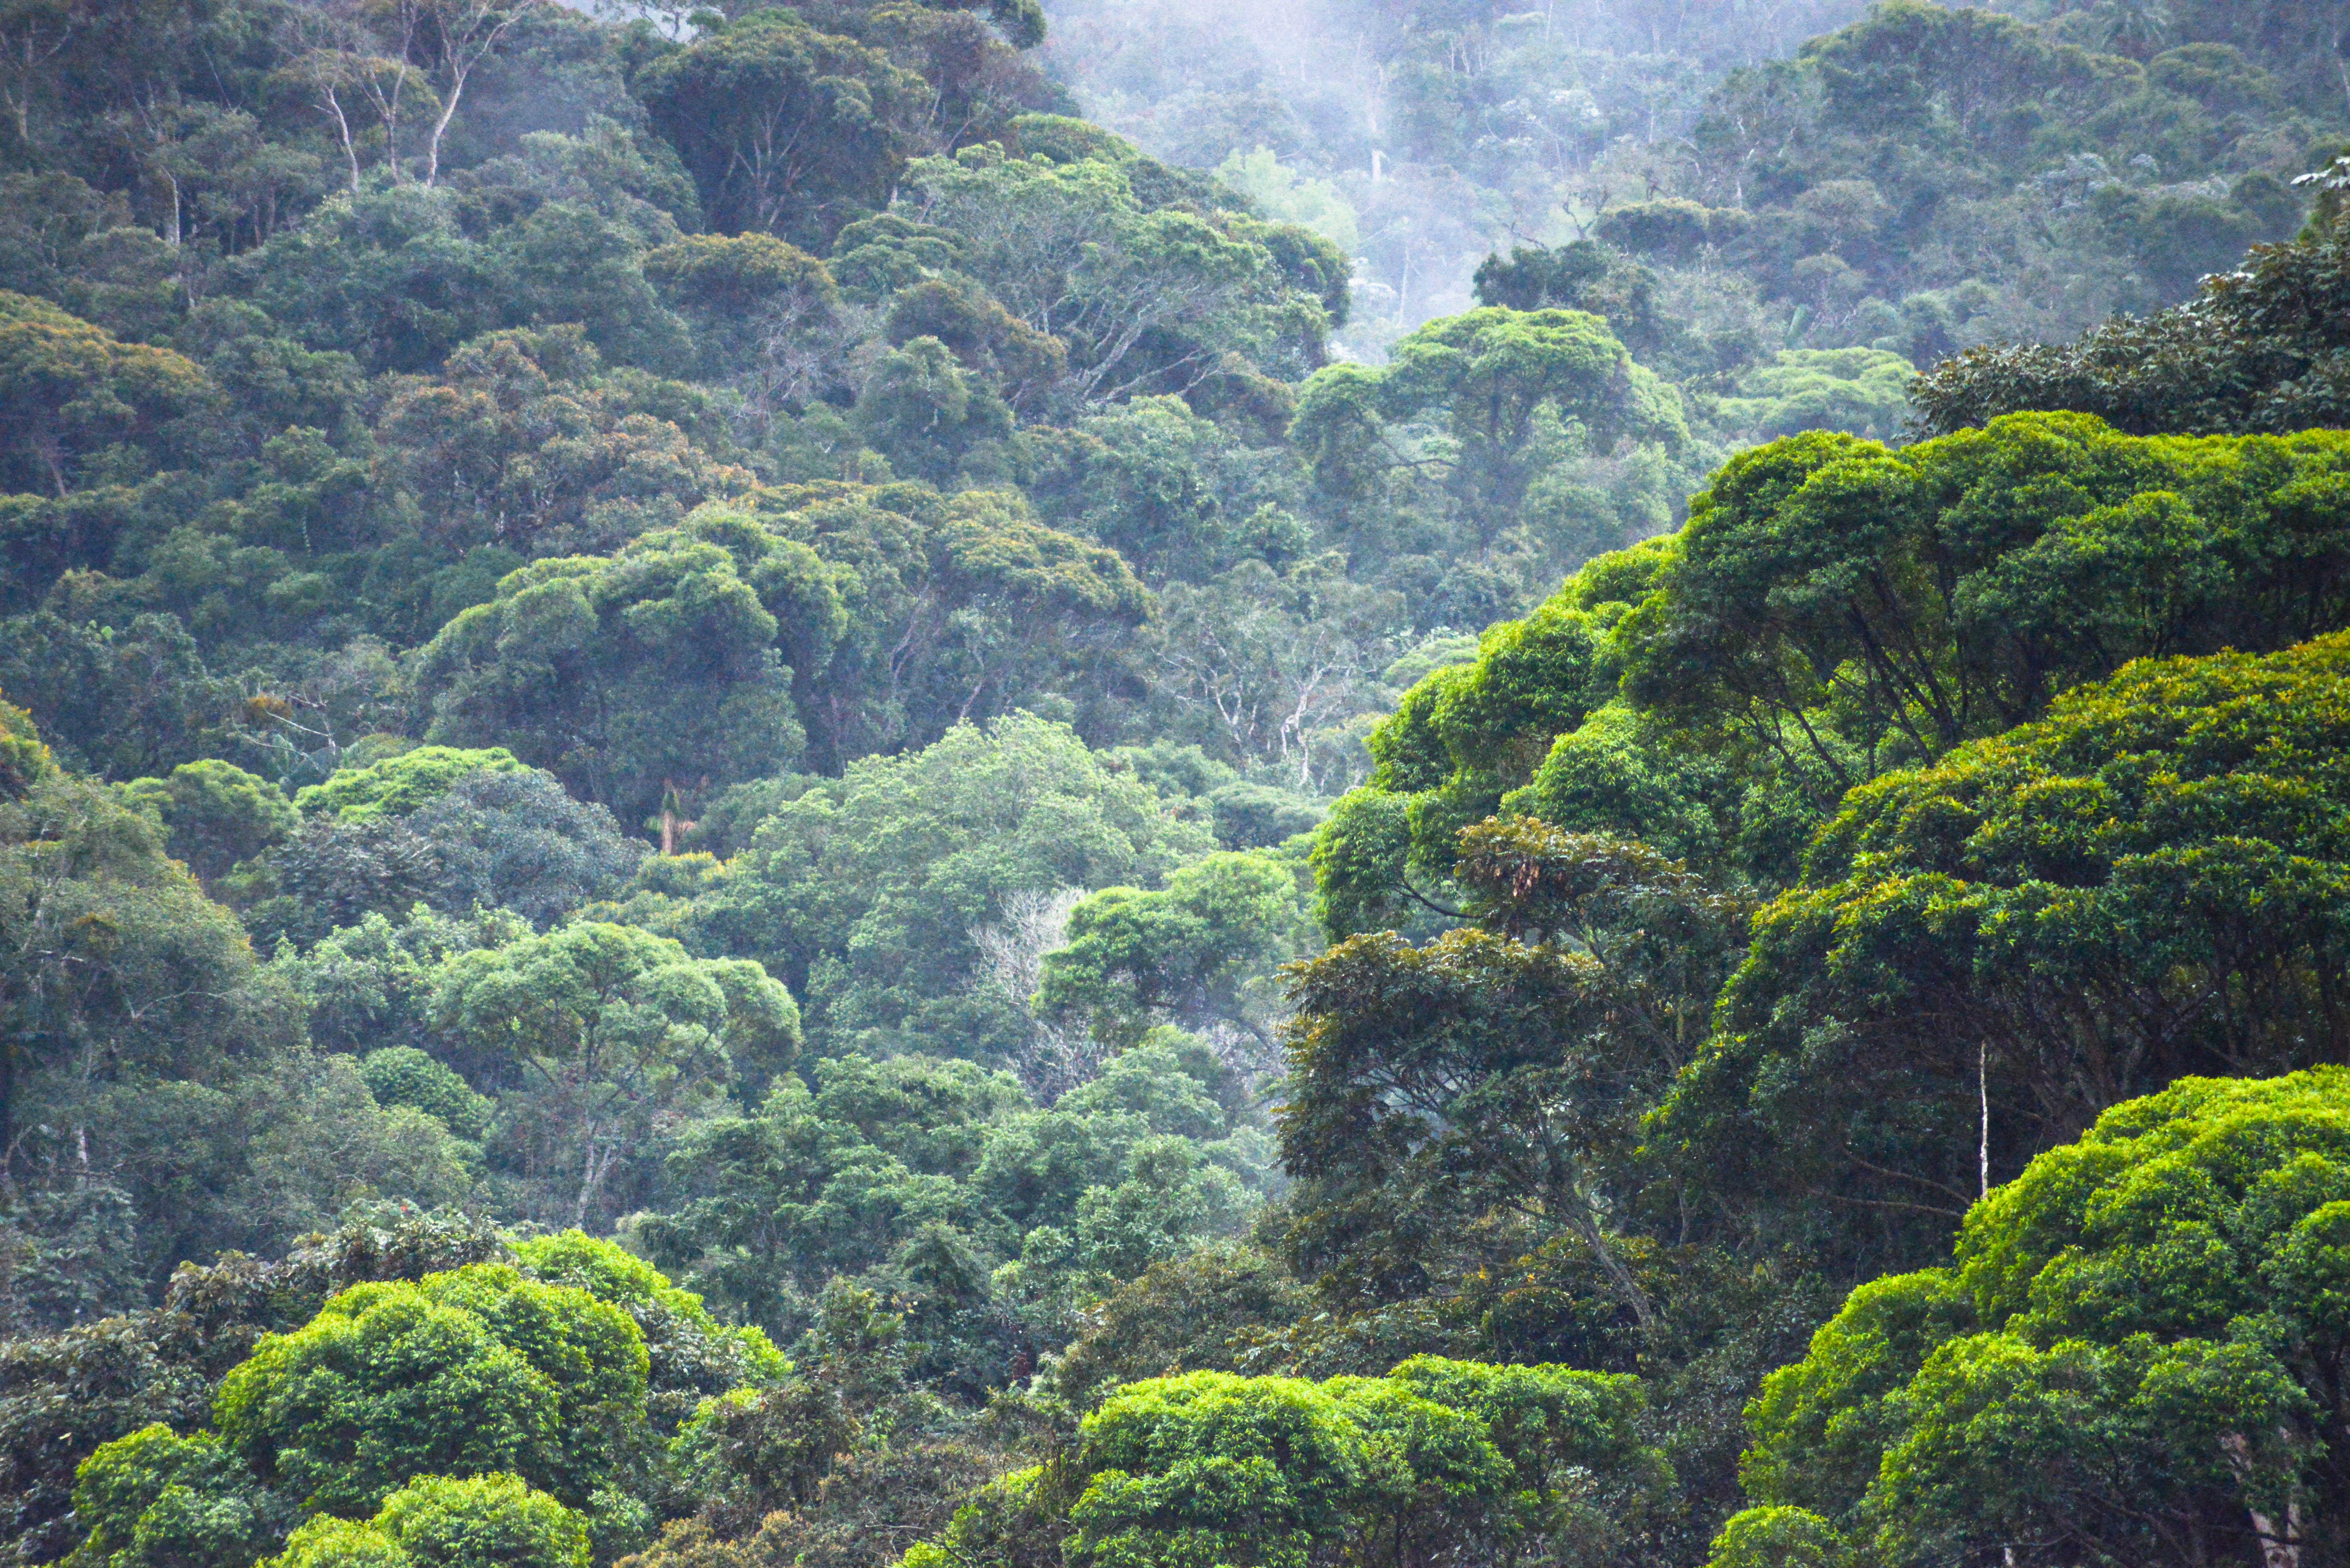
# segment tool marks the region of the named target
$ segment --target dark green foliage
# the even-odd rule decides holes
[[[704,214],[721,234],[762,231],[821,245],[847,223],[882,208],[905,161],[907,121],[922,84],[880,51],[816,29],[787,9],[768,9],[650,63],[638,83],[656,125],[676,145],[699,190]]]
[[[726,877],[698,901],[689,919],[703,942],[755,958],[808,998],[812,1035],[829,1054],[898,1044],[953,1052],[1039,1074],[1041,1040],[1025,1011],[1035,961],[1059,940],[1059,929],[1024,930],[1059,889],[1152,884],[1213,845],[1199,823],[1170,819],[1156,792],[1105,767],[1066,728],[1017,714],[983,731],[962,725],[920,753],[866,759],[777,806]],[[1003,960],[992,961],[982,934],[993,929]]]
[[[2341,898],[2339,690],[2346,646],[2339,633],[2280,655],[2139,661],[2111,680],[2069,692],[2043,721],[1855,790],[1809,849],[1801,882],[1756,915],[1753,950],[1722,995],[1714,1039],[1660,1112],[1654,1136],[1674,1157],[1704,1162],[1726,1195],[1751,1182],[1762,1203],[1898,1202],[1908,1217],[1866,1242],[1888,1267],[1923,1261],[1981,1189],[1982,1160],[2002,1175],[2123,1100],[2189,1073],[2268,1073],[2329,1060],[2340,1028],[2330,996]],[[1782,1064],[1799,1057],[1820,1070],[1791,1075]]]
[[[1696,1053],[1704,1010],[1742,933],[1742,909],[1645,846],[1600,835],[1572,834],[1523,818],[1493,820],[1462,833],[1456,877],[1478,921],[1416,947],[1392,932],[1351,937],[1293,972],[1290,1095],[1278,1114],[1284,1168],[1302,1182],[1290,1205],[1289,1252],[1308,1277],[1331,1275],[1334,1292],[1378,1299],[1423,1293],[1449,1262],[1464,1223],[1513,1211],[1575,1236],[1605,1268],[1608,1287],[1647,1328],[1656,1309],[1601,1223],[1618,1194],[1640,1116]]]
[[[101,776],[126,779],[156,774],[227,751],[234,745],[238,705],[234,687],[208,670],[192,639],[175,616],[140,615],[118,627],[76,626],[57,615],[45,613],[10,618],[0,633],[0,688],[31,710],[70,762]]]
[[[600,805],[577,802],[548,774],[533,770],[509,774],[484,773],[469,776],[408,818],[408,826],[432,846],[442,875],[425,900],[446,909],[495,908],[512,910],[536,925],[546,926],[586,902],[617,888],[644,856],[640,842],[623,836],[611,814]]]
[[[755,1116],[706,1124],[671,1156],[671,1177],[685,1200],[674,1212],[640,1221],[638,1242],[729,1308],[780,1327],[822,1310],[824,1281],[858,1278],[891,1291],[901,1303],[909,1371],[959,1391],[983,1390],[1067,1337],[1073,1311],[1105,1282],[1239,1226],[1265,1178],[1263,1136],[1217,1097],[1234,1085],[1197,1043],[1154,1036],[1107,1064],[1101,1076],[1039,1110],[1008,1076],[931,1058],[837,1059],[815,1071],[816,1093],[790,1078],[776,1085]]]
[[[543,562],[502,579],[496,599],[462,613],[438,634],[419,658],[420,696],[431,705],[432,736],[457,743],[507,740],[527,762],[555,769],[581,793],[635,820],[657,808],[666,780],[708,773],[723,784],[779,771],[796,757],[806,741],[790,703],[790,672],[777,653],[778,610],[797,609],[807,587],[823,601],[830,592],[804,547],[737,535],[743,556],[691,531],[650,535],[617,558],[573,557]]]
[[[801,1044],[799,1012],[789,993],[752,961],[694,960],[677,943],[635,927],[579,920],[545,934],[455,952],[438,969],[431,1004],[432,1030],[484,1079],[504,1090],[500,1134],[515,1184],[507,1200],[528,1211],[579,1225],[609,1213],[639,1175],[624,1165],[663,1123],[707,1116],[736,1083],[751,1092],[792,1064]]]
[[[2349,343],[2342,327],[2350,293],[2343,219],[2336,215],[2291,243],[2256,247],[2239,267],[2203,280],[2194,301],[2143,318],[2117,317],[2072,342],[1976,348],[1937,365],[1915,389],[1920,423],[1931,432],[1953,431],[2022,409],[2073,409],[2095,415],[2131,433],[2284,431],[2343,424],[2350,417]]]

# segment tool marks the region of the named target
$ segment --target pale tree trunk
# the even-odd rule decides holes
[[[434,21],[447,87],[441,111],[429,137],[424,183],[429,189],[437,182],[442,144],[473,69],[485,58],[522,11],[537,0],[514,0],[513,7],[501,15],[493,0],[411,0],[406,9],[412,19],[421,11],[430,11]]]
[[[346,113],[333,87],[329,85],[322,89],[324,104],[335,120],[340,141],[348,161],[350,191],[355,198],[359,194],[361,173],[354,140]]]

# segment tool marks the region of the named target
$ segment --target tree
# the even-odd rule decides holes
[[[314,819],[294,840],[247,868],[236,891],[249,905],[248,921],[256,931],[281,931],[306,944],[374,913],[403,919],[420,906],[448,911],[505,909],[543,929],[592,898],[615,893],[646,852],[641,842],[625,836],[604,806],[574,801],[550,774],[523,765],[508,751],[424,746],[361,768],[344,768],[297,793],[296,805]]]
[[[660,1120],[705,1110],[736,1080],[754,1086],[789,1065],[800,1044],[799,1013],[788,992],[753,961],[691,960],[679,944],[634,928],[582,921],[501,947],[456,953],[442,966],[432,1004],[435,1027],[471,1054],[506,1093],[514,1137],[525,1143],[525,1170],[547,1187],[543,1208],[567,1210],[572,1224],[585,1224],[617,1163],[643,1145]]]
[[[359,823],[387,817],[406,817],[442,797],[460,782],[478,774],[524,772],[525,767],[503,747],[472,750],[430,745],[410,749],[365,765],[339,768],[324,782],[296,791],[294,804],[304,815],[325,815],[344,823]]]
[[[1006,898],[1017,892],[1156,882],[1213,844],[1198,824],[1170,820],[1154,791],[1107,769],[1067,728],[1018,713],[986,729],[961,725],[923,751],[852,763],[840,781],[816,784],[777,807],[760,827],[735,876],[696,913],[704,938],[753,956],[799,984],[810,1002],[815,1036],[836,1053],[861,1040],[932,1043],[931,1049],[981,1056],[1011,1047],[1028,1023],[972,990],[980,954],[974,933],[1002,919]]]
[[[12,491],[40,490],[57,496],[91,482],[93,464],[111,442],[151,449],[167,421],[208,403],[213,391],[199,366],[170,349],[124,341],[43,301],[0,290],[0,410],[9,434],[0,448],[0,486]]]
[[[535,562],[500,580],[495,599],[460,613],[417,655],[416,694],[432,716],[431,738],[460,744],[502,742],[628,821],[641,821],[657,809],[672,781],[728,783],[779,772],[799,754],[803,740],[779,644],[820,661],[838,631],[840,610],[830,574],[809,548],[721,514],[639,538],[614,557],[576,556]]]
[[[0,1176],[30,1178],[38,1170],[88,1166],[93,1120],[102,1165],[108,1161],[107,1123],[92,1115],[109,1086],[205,1074],[255,1045],[283,1037],[275,996],[254,981],[252,955],[232,914],[205,898],[185,868],[166,859],[156,820],[120,803],[109,789],[64,774],[48,755],[23,711],[0,705],[0,731],[8,734],[16,787],[0,803],[0,1011],[9,1020],[0,1051]]]
[[[2340,213],[2314,220],[2307,233],[2287,244],[2254,246],[2240,265],[2203,279],[2193,300],[2143,318],[2118,316],[2069,343],[1985,346],[1943,360],[1920,379],[1912,394],[1923,430],[1939,435],[2025,410],[2067,409],[2095,415],[2132,434],[2281,432],[2344,424],[2350,397],[2342,371],[2344,301],[2350,298],[2349,232]]]
[[[847,370],[840,359],[850,335],[837,313],[843,300],[831,271],[823,261],[767,234],[689,235],[645,254],[643,270],[698,329],[704,366],[715,374],[732,374],[761,410],[773,414],[795,413],[840,385]]]
[[[986,720],[1030,703],[1056,703],[1126,679],[1114,656],[1118,642],[1149,613],[1151,598],[1115,551],[1041,524],[1019,492],[990,487],[942,497],[925,484],[866,486],[834,483],[756,492],[736,506],[707,508],[691,525],[802,544],[825,564],[838,598],[839,619],[785,617],[801,713],[815,733],[810,762],[829,772],[866,754],[933,742],[959,722]]]
[[[443,877],[425,900],[452,909],[494,908],[512,909],[542,929],[598,897],[616,893],[647,853],[641,842],[623,836],[609,812],[599,805],[574,801],[551,774],[535,769],[513,773],[479,773],[466,778],[408,818],[408,826],[432,847]]]
[[[1520,311],[1492,306],[1430,323],[1399,343],[1387,368],[1340,365],[1317,372],[1300,396],[1290,438],[1320,485],[1336,495],[1358,495],[1387,469],[1417,468],[1444,478],[1488,535],[1514,516],[1534,475],[1526,460],[1541,411],[1583,425],[1595,450],[1605,451],[1622,439],[1679,446],[1688,437],[1677,394],[1633,361],[1602,319],[1578,311]],[[1449,455],[1419,449],[1396,428],[1441,413],[1454,446]]]
[[[1145,677],[1186,728],[1222,755],[1253,768],[1278,769],[1299,792],[1326,789],[1353,778],[1361,753],[1352,742],[1358,725],[1382,704],[1384,693],[1373,678],[1393,651],[1392,631],[1400,607],[1399,595],[1357,585],[1338,569],[1336,556],[1297,561],[1279,572],[1260,560],[1245,560],[1209,582],[1169,584],[1162,598],[1163,613],[1145,634]],[[1249,521],[1278,539],[1288,517],[1269,507]]]
[[[477,1263],[421,1281],[357,1285],[331,1298],[307,1326],[266,1339],[223,1381],[214,1407],[220,1439],[266,1486],[298,1496],[310,1509],[347,1519],[368,1518],[417,1478],[476,1475],[504,1469],[581,1506],[623,1461],[630,1426],[642,1421],[649,1363],[641,1333],[626,1314],[578,1289],[537,1284],[505,1265]]]
[[[722,234],[759,230],[821,248],[847,223],[885,206],[906,158],[905,121],[923,95],[921,79],[892,64],[886,55],[850,39],[819,32],[788,8],[760,10],[650,64],[637,83],[656,127],[676,145],[699,190],[704,213]]]
[[[1268,1177],[1263,1135],[1249,1117],[1234,1076],[1200,1043],[1160,1030],[1103,1065],[1101,1073],[1040,1110],[1009,1075],[937,1057],[831,1057],[814,1074],[815,1090],[793,1075],[779,1079],[754,1116],[708,1120],[682,1136],[669,1162],[675,1204],[636,1223],[637,1243],[728,1311],[779,1325],[819,1310],[831,1289],[888,1290],[898,1299],[907,1375],[975,1397],[1074,1332],[1078,1310],[1116,1279],[1243,1225]]]
[[[378,1105],[410,1106],[438,1118],[455,1137],[477,1143],[488,1127],[493,1102],[471,1089],[460,1074],[414,1046],[380,1046],[360,1058],[360,1073]]]
[[[1909,395],[1918,375],[1906,358],[1883,349],[1871,348],[1824,350],[1787,349],[1741,376],[1726,396],[1705,406],[1714,420],[1758,442],[1814,430],[1844,431],[1871,440],[1888,441],[1899,435],[1909,409]]]
[[[1461,829],[1503,809],[1524,809],[1513,792],[1532,783],[1555,746],[1602,719],[1619,673],[1610,649],[1609,626],[1650,592],[1671,545],[1651,545],[1594,560],[1525,619],[1494,625],[1479,639],[1473,661],[1442,666],[1415,683],[1367,738],[1374,770],[1368,783],[1345,795],[1317,835],[1313,853],[1320,918],[1334,937],[1408,923],[1430,907],[1455,860]],[[1648,828],[1608,815],[1566,816],[1545,811],[1544,816],[1570,827],[1616,831]]]
[[[77,1469],[104,1443],[160,1423],[176,1431],[193,1432],[206,1423],[217,1378],[244,1358],[263,1333],[300,1327],[327,1298],[348,1284],[369,1279],[408,1278],[503,1255],[503,1244],[484,1221],[456,1212],[383,1203],[361,1207],[327,1233],[299,1239],[274,1263],[236,1253],[208,1266],[189,1262],[173,1272],[157,1306],[142,1306],[121,1316],[84,1320],[56,1332],[16,1332],[0,1350],[0,1478],[13,1504],[6,1524],[13,1550],[47,1561],[60,1558],[90,1534],[98,1521],[84,1515],[77,1531],[72,1509]],[[119,1514],[106,1528],[117,1535],[129,1521]]]
[[[981,378],[962,369],[944,344],[932,337],[918,337],[879,358],[858,400],[858,416],[867,436],[899,472],[939,484],[949,483],[974,448],[986,441],[1002,442],[1012,434],[1012,413],[1000,397]]]
[[[1205,1371],[1125,1386],[1083,1420],[1076,1449],[1063,1465],[1009,1475],[960,1512],[944,1538],[908,1553],[915,1568],[962,1560],[1002,1560],[990,1539],[1066,1535],[1063,1552],[1074,1562],[1195,1560],[1257,1565],[1361,1561],[1394,1566],[1451,1553],[1562,1552],[1569,1561],[1599,1560],[1670,1473],[1634,1431],[1643,1397],[1636,1379],[1546,1366],[1498,1368],[1420,1356],[1382,1377],[1251,1378]]]
[[[77,625],[52,612],[11,617],[0,628],[0,687],[23,702],[71,764],[101,776],[125,780],[168,772],[179,764],[216,755],[235,746],[241,700],[234,683],[211,670],[184,626],[174,616],[143,613],[110,627]]]
[[[1741,908],[1644,845],[1520,819],[1495,819],[1462,832],[1456,876],[1480,924],[1455,929],[1417,947],[1392,932],[1352,937],[1291,971],[1290,1096],[1276,1115],[1284,1168],[1302,1183],[1286,1245],[1306,1276],[1328,1276],[1326,1288],[1382,1298],[1411,1293],[1442,1265],[1435,1260],[1470,1217],[1513,1212],[1536,1230],[1564,1229],[1604,1268],[1615,1293],[1646,1329],[1656,1324],[1655,1307],[1608,1229],[1611,1211],[1635,1189],[1627,1176],[1641,1115],[1698,1049],[1700,1020],[1741,932]]]
[[[436,118],[427,136],[424,185],[432,186],[440,174],[442,145],[470,79],[508,31],[538,0],[395,0],[396,15],[410,47],[424,52],[431,71],[439,77],[443,87]]]
[[[233,867],[280,842],[294,829],[298,818],[276,784],[225,762],[208,760],[181,764],[168,777],[134,780],[124,787],[125,799],[157,811],[168,832],[170,847],[207,886],[216,881]]]
[[[1731,1562],[1742,1537],[1767,1532],[1805,1542],[1813,1561],[1900,1564],[2010,1549],[2021,1563],[2292,1560],[2335,1538],[2344,1514],[2343,1481],[2318,1445],[2338,1413],[2345,1156],[2339,1067],[2263,1080],[2183,1078],[2157,1096],[2112,1107],[2075,1141],[2053,1148],[1970,1209],[1950,1265],[1866,1284],[1814,1338],[1808,1357],[1771,1376],[1749,1414],[1753,1440],[1741,1473],[1759,1508],[1732,1521],[1715,1562]]]
[[[168,1563],[187,1563],[204,1568],[241,1568],[269,1546],[282,1528],[282,1513],[214,1435],[204,1431],[182,1439],[160,1422],[102,1446],[80,1466],[74,1489],[75,1521],[88,1529],[84,1552],[110,1568],[160,1568]]]
[[[325,936],[306,950],[279,951],[269,968],[302,1001],[312,1041],[322,1050],[358,1054],[379,1049],[420,1048],[432,1043],[432,1002],[442,965],[457,952],[508,945],[529,933],[529,925],[508,912],[493,909],[446,915],[429,909],[397,923],[383,912],[373,912]]]
[[[587,1568],[590,1561],[589,1533],[580,1515],[513,1475],[495,1473],[461,1478],[421,1477],[388,1497],[373,1519],[361,1524],[324,1513],[294,1530],[283,1554],[267,1560],[272,1568],[320,1568],[353,1564],[374,1568]]]
[[[1329,317],[1312,281],[1323,267],[1346,270],[1328,243],[1301,231],[1234,218],[1222,202],[1151,200],[1145,186],[1158,166],[1121,141],[1099,137],[1017,159],[993,141],[910,164],[907,182],[921,190],[923,221],[961,238],[961,265],[1032,331],[1067,345],[1070,390],[1091,405],[1150,392],[1191,396],[1225,372],[1228,353],[1262,367],[1318,366]],[[1047,130],[1040,117],[1024,117],[1014,130]]]
[[[1070,909],[1065,946],[1045,956],[1035,1001],[1046,1018],[1083,1017],[1098,1038],[1122,1044],[1139,1037],[1156,1022],[1170,1022],[1193,1031],[1232,1030],[1253,1035],[1260,1052],[1271,1055],[1268,984],[1274,966],[1298,950],[1305,910],[1296,869],[1271,854],[1226,853],[1209,857],[1176,870],[1161,891],[1114,887],[1092,895]]]
[[[559,327],[488,333],[458,346],[436,376],[400,382],[386,400],[375,431],[400,485],[435,515],[428,533],[436,549],[452,554],[481,548],[533,556],[611,551],[641,534],[674,525],[701,503],[747,490],[750,471],[719,458],[732,450],[714,419],[694,406],[700,395],[681,386],[613,373],[582,326]],[[602,340],[614,359],[657,357],[660,311],[647,300],[653,322],[611,321],[616,290],[587,275],[577,286],[601,300]],[[573,260],[537,257],[531,270],[543,279],[581,270]],[[590,303],[546,299],[544,314],[579,315]],[[428,635],[445,615],[419,628]]]
[[[1881,1269],[1928,1257],[1993,1178],[2074,1135],[2111,1106],[2189,1073],[2263,1074],[2333,1059],[2345,1027],[2335,997],[2345,856],[2335,832],[2337,701],[2350,640],[2339,632],[2280,654],[2141,661],[2058,700],[2043,721],[1856,789],[1813,844],[1800,882],[1755,915],[1752,950],[1721,994],[1712,1039],[1656,1116],[1651,1137],[1721,1204],[1745,1183],[1778,1212],[1793,1202],[1819,1219],[1822,1238]]]
[[[1898,761],[1931,760],[1959,742],[2036,719],[2054,694],[2140,656],[2285,646],[2341,623],[2344,546],[2314,497],[2331,491],[2343,457],[2333,435],[2234,443],[2212,452],[2176,438],[2127,438],[2083,415],[2020,415],[1895,453],[1844,435],[1799,435],[1735,458],[1699,499],[1655,595],[1620,628],[1632,700],[1687,729],[1717,726],[1785,768],[1784,777],[1825,811],[1839,794]]]

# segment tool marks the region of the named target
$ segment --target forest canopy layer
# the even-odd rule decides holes
[[[1739,8],[1104,0],[0,0],[0,1564],[116,1568],[2311,1568],[2350,1560],[2341,1430],[2350,1032],[2350,16],[2336,0]]]

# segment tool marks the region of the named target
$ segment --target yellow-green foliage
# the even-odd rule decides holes
[[[1856,784],[2038,717],[2058,693],[2145,655],[2275,649],[2350,623],[2350,433],[2317,431],[2287,437],[2129,437],[2084,415],[2024,414],[1898,451],[1848,434],[1799,434],[1738,455],[1695,500],[1681,534],[1592,562],[1528,618],[1488,629],[1476,664],[1440,670],[1416,685],[1371,741],[1377,772],[1333,812],[1315,853],[1326,921],[1339,933],[1401,918],[1407,877],[1428,888],[1444,877],[1461,828],[1507,805],[1570,826],[1646,836],[1718,871],[1781,885],[1794,877],[1804,840]]]
[[[504,747],[472,750],[436,745],[415,748],[363,767],[340,769],[321,784],[302,788],[295,796],[295,807],[307,815],[332,815],[348,822],[407,815],[445,794],[457,782],[477,772],[519,772],[525,766]]]
[[[643,1336],[629,1314],[577,1288],[536,1283],[504,1265],[477,1264],[420,1281],[357,1285],[331,1299],[309,1324],[289,1334],[268,1336],[224,1380],[213,1412],[223,1440],[266,1485],[301,1500],[304,1507],[357,1518],[373,1512],[392,1491],[416,1477],[509,1470],[569,1501],[583,1505],[615,1461],[621,1429],[642,1419],[649,1365]]]
[[[588,1568],[590,1553],[588,1530],[580,1515],[513,1475],[495,1473],[463,1478],[421,1477],[388,1497],[371,1521],[360,1522],[322,1514],[295,1530],[283,1554],[267,1560],[262,1568]]]
[[[2210,1553],[2256,1553],[2265,1521],[2335,1517],[2345,1485],[2324,1455],[2345,1416],[2338,1370],[2350,1297],[2350,1070],[2328,1067],[2273,1079],[2190,1078],[2106,1112],[2080,1139],[2052,1149],[1971,1209],[1950,1267],[1865,1285],[1814,1338],[1805,1360],[1771,1375],[1748,1413],[1754,1438],[1741,1475],[1761,1507],[1735,1519],[1716,1545],[1715,1566],[1770,1562],[1907,1564],[1962,1561],[2013,1540],[2035,1540],[2054,1561],[2176,1562],[2176,1541],[2196,1538]],[[1781,1542],[1783,1555],[1759,1551],[1757,1537]]]
[[[2280,654],[2143,661],[2059,699],[2047,719],[1856,789],[1808,852],[1803,881],[1757,914],[1752,950],[1721,995],[1715,1039],[1679,1085],[1652,1129],[1661,1147],[1711,1166],[1715,1179],[1809,1205],[1826,1196],[1944,1207],[1980,1181],[1981,1147],[2006,1172],[2100,1109],[2190,1073],[2273,1072],[2343,1057],[2350,1033],[2333,992],[2350,945],[2340,921],[2350,890],[2350,636],[2340,632]]]

